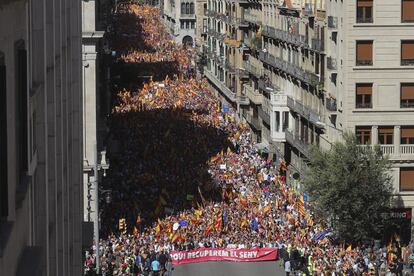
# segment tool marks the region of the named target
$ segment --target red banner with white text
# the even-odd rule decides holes
[[[190,263],[212,261],[225,261],[246,262],[265,261],[276,260],[278,256],[278,252],[276,248],[265,248],[243,249],[214,248],[198,248],[198,249],[186,251],[170,251],[170,255],[172,259],[172,262],[174,265]]]

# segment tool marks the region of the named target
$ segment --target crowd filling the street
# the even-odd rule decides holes
[[[171,62],[176,66],[158,69],[163,72],[163,80],[157,81],[150,79],[134,90],[118,87],[117,98],[109,123],[114,140],[120,141],[117,154],[111,154],[111,168],[104,182],[105,188],[112,190],[112,202],[101,207],[101,241],[86,253],[85,273],[92,273],[96,262],[95,247],[100,246],[101,275],[147,275],[151,272],[155,275],[172,275],[171,251],[184,251],[199,248],[277,248],[280,262],[286,272],[308,275],[388,275],[402,273],[402,265],[413,251],[413,244],[403,245],[395,237],[387,246],[359,245],[338,242],[322,218],[315,217],[297,182],[288,182],[289,168],[283,159],[275,160],[255,148],[249,127],[237,118],[236,111],[231,107],[225,110],[205,79],[196,78],[191,67],[195,57],[195,49],[176,44],[170,37],[161,22],[159,8],[147,5],[129,4],[119,4],[114,10],[116,20],[113,27],[117,40],[110,43],[116,51],[116,62],[135,65],[148,63]]]

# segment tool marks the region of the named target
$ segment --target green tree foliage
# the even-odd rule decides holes
[[[303,182],[305,189],[310,196],[310,200],[315,211],[320,216],[332,227],[336,230],[340,238],[348,242],[364,243],[376,238],[380,238],[386,222],[381,215],[390,207],[392,191],[392,179],[389,173],[390,163],[387,157],[383,156],[379,148],[363,147],[359,146],[355,136],[351,134],[344,134],[344,143],[336,142],[329,151],[324,151],[315,146],[310,149],[310,158]]]

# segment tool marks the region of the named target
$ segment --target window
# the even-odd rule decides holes
[[[181,29],[184,29],[185,27],[185,22],[183,21],[181,21]]]
[[[414,22],[414,0],[402,0],[402,18],[402,22]]]
[[[0,51],[0,218],[8,216],[8,165],[7,158],[8,160],[7,149],[8,148],[7,141],[7,108],[6,73],[6,68],[4,60],[4,56]]]
[[[372,83],[368,84],[356,84],[356,108],[372,108]]]
[[[356,44],[356,65],[361,66],[365,66],[372,65],[373,63],[373,56],[372,52],[373,48],[373,41],[357,41]]]
[[[287,128],[288,130],[289,124],[289,112],[283,112],[283,120],[282,131],[286,131]]]
[[[371,0],[357,0],[357,23],[372,23],[373,21],[373,1]]]
[[[401,44],[401,65],[414,65],[414,40],[410,40],[412,41],[402,41]]]
[[[280,112],[276,111],[275,114],[275,131],[277,132],[279,131],[280,121]]]
[[[188,3],[186,3],[186,14],[190,14],[190,4]]]
[[[403,108],[414,108],[414,83],[401,83],[400,102],[400,107]]]
[[[190,3],[190,14],[194,14],[194,3]]]
[[[400,136],[401,134],[401,139],[400,143],[403,145],[407,145],[408,144],[413,145],[414,143],[414,126],[402,126],[401,129]]]
[[[16,127],[17,131],[16,136],[16,145],[18,174],[18,178],[17,183],[20,184],[21,182],[21,177],[27,173],[28,165],[28,102],[27,79],[27,53],[25,49],[24,41],[18,41],[15,45],[15,65],[16,97],[17,108],[16,121]]]
[[[414,191],[414,167],[401,167],[400,170],[400,191]]]
[[[185,14],[186,13],[185,4],[186,3],[181,3],[181,14]]]
[[[393,140],[394,128],[391,126],[382,126],[378,128],[378,140],[379,144],[384,145],[388,145],[393,144]]]
[[[358,143],[361,144],[366,145],[371,143],[371,126],[357,126],[356,129],[356,134]]]

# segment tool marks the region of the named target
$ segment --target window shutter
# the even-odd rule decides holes
[[[404,60],[408,59],[410,60],[414,60],[414,41],[402,41],[401,51],[402,59]]]
[[[358,42],[357,43],[357,60],[372,60],[372,41],[360,41]]]
[[[378,128],[379,134],[393,134],[394,130],[394,128],[392,127],[380,127]]]
[[[400,168],[400,189],[403,191],[410,191],[414,190],[414,168]]]
[[[407,100],[414,99],[414,83],[412,84],[401,84],[401,100]]]
[[[371,0],[358,0],[357,3],[358,1],[357,6],[360,7],[372,7],[373,5],[373,1]]]
[[[402,17],[403,21],[414,21],[414,0],[403,0],[402,3]]]
[[[372,95],[372,84],[357,84],[356,89],[356,94],[359,95]]]
[[[414,127],[412,126],[408,126],[410,127],[402,127],[401,130],[401,138],[413,138],[414,136]]]

